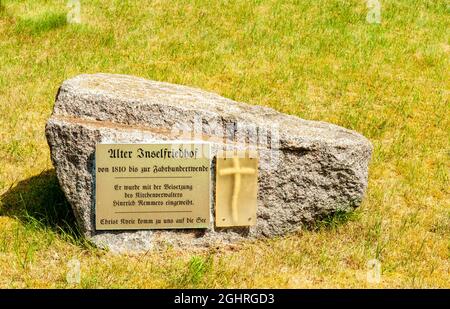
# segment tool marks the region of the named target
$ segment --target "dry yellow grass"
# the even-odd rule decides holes
[[[450,287],[449,130],[449,35],[448,4],[444,1],[382,1],[382,21],[380,25],[366,23],[367,10],[364,1],[206,1],[99,1],[81,2],[82,25],[68,25],[65,21],[66,9],[64,1],[3,1],[0,10],[0,195],[0,287],[361,287]],[[363,205],[351,215],[333,218],[312,230],[304,230],[284,238],[246,243],[233,247],[200,252],[168,250],[136,256],[116,256],[90,247],[74,230],[72,218],[54,175],[44,134],[44,125],[51,112],[56,91],[62,81],[77,74],[96,72],[123,73],[203,88],[236,100],[273,107],[280,111],[306,118],[328,121],[359,131],[371,140],[375,148],[370,170],[369,188]],[[74,257],[81,261],[81,284],[71,286],[66,282],[67,262]],[[366,280],[368,261],[375,258],[382,263],[381,283],[372,284]]]

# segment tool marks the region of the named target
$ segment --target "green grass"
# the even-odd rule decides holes
[[[3,1],[0,11],[0,287],[74,287],[66,282],[67,262],[76,257],[81,263],[81,287],[448,287],[450,270],[449,131],[449,6],[445,0],[425,1],[403,0],[382,1],[382,24],[367,24],[366,2],[357,0],[247,1],[81,1],[81,24],[68,24],[65,19],[66,1]],[[57,183],[44,133],[44,125],[51,113],[56,92],[62,81],[77,74],[95,72],[120,73],[203,88],[235,100],[272,107],[280,111],[308,119],[328,121],[360,132],[369,138],[374,146],[367,194],[362,206],[352,214],[340,214],[324,219],[315,226],[281,238],[244,243],[229,247],[197,252],[170,249],[141,255],[117,256],[94,248],[80,236],[67,203]],[[366,282],[367,262],[375,257],[382,263],[382,276],[379,285]]]
[[[45,13],[44,15],[37,18],[28,18],[20,20],[16,25],[16,32],[19,34],[24,33],[28,35],[38,35],[45,32],[62,27],[67,24],[67,18],[66,13]]]

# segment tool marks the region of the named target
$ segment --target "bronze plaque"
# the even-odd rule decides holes
[[[218,157],[216,167],[216,193],[215,216],[215,225],[219,227],[250,226],[256,224],[257,187],[258,171],[258,160],[256,154],[252,153],[242,152],[237,153],[231,152],[226,152],[222,158]]]
[[[95,183],[96,200],[95,211],[96,230],[163,229],[190,228],[208,228],[210,221],[210,145],[206,143],[187,143],[178,144],[96,144],[95,163],[96,178]]]

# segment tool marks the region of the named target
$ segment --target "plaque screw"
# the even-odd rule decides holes
[[[225,221],[227,219],[223,218],[222,221]]]
[[[251,221],[253,219],[250,217],[249,216],[248,221]]]

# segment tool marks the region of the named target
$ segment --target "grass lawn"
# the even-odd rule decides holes
[[[68,24],[66,1],[0,1],[0,287],[80,287],[84,288],[167,287],[450,287],[450,196],[449,188],[450,146],[449,102],[450,4],[444,0],[381,0],[381,24],[367,23],[367,4],[364,0],[230,1],[81,1],[81,24]],[[315,229],[303,230],[283,238],[244,243],[228,248],[215,248],[207,251],[187,252],[173,249],[132,256],[119,256],[93,248],[77,231],[68,205],[57,183],[44,133],[44,126],[51,113],[57,90],[62,81],[78,74],[96,72],[122,73],[202,88],[235,100],[266,106],[304,118],[331,122],[360,132],[370,139],[374,146],[367,194],[362,206],[350,215],[336,216],[318,224]],[[74,258],[81,262],[81,283],[67,284],[68,262]],[[367,282],[367,264],[372,258],[381,261],[381,282]]]

